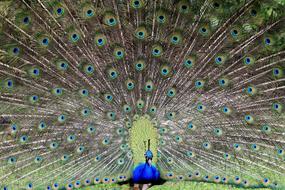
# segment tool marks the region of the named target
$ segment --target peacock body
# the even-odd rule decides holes
[[[78,0],[18,0],[1,2],[0,51],[0,189],[5,190],[30,189],[72,189],[99,183],[115,183],[130,180],[136,166],[145,161],[144,154],[146,150],[144,142],[150,139],[150,149],[153,154],[153,166],[159,170],[161,178],[168,180],[199,180],[220,183],[229,183],[244,187],[257,186],[264,186],[272,188],[285,188],[285,166],[284,162],[285,134],[285,115],[284,111],[285,97],[285,2],[281,0],[152,0]]]

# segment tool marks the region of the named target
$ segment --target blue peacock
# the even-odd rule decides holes
[[[74,189],[91,185],[134,182],[155,184],[158,180],[173,180],[182,181],[191,180],[251,187],[285,188],[285,12],[285,0],[77,0],[6,0],[0,2],[0,190],[37,189]]]

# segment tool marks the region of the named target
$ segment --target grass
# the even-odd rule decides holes
[[[172,182],[167,182],[162,185],[159,185],[153,186],[148,190],[193,190],[240,190],[244,189],[249,190],[269,190],[269,188],[257,188],[259,187],[253,188],[245,188],[232,185],[217,184],[211,183],[202,182],[182,181],[179,182],[175,181],[170,181]],[[121,186],[117,184],[102,184],[94,186],[93,186],[77,189],[80,190],[128,190],[133,188],[128,185],[123,185]]]

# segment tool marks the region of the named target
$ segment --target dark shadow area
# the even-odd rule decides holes
[[[119,185],[124,185],[129,184],[132,188],[134,185],[134,183],[132,179],[129,180],[121,182],[118,182]],[[153,185],[151,186],[156,185],[162,185],[167,181],[161,178],[156,182],[154,183],[150,183]]]
[[[277,190],[278,188],[267,187],[262,184],[249,186],[246,187],[241,184],[229,183],[216,183],[211,181],[195,180],[186,180],[183,182],[190,182],[188,183],[194,182],[201,183],[218,184],[226,186],[231,186],[236,188],[245,189],[257,189],[262,188],[275,189]],[[130,187],[130,189],[132,189],[134,188],[134,184],[132,179],[128,179],[130,180],[119,182],[116,183],[121,186],[124,185],[129,185]],[[166,180],[161,178],[155,183],[151,183],[151,184],[150,188],[157,185],[162,185],[166,183],[168,181]],[[171,180],[169,181],[176,182],[182,182],[184,181],[176,180]],[[58,189],[60,190],[66,190],[66,188],[64,187],[62,188]],[[139,184],[140,190],[143,184]],[[92,185],[96,187],[96,184]]]
[[[134,183],[132,179],[129,179],[129,180],[121,182],[118,182],[119,185],[129,185],[131,190],[132,188],[133,190],[134,184]],[[161,178],[159,180],[154,183],[151,183],[151,187],[157,185],[162,185],[167,181]],[[141,186],[144,184],[139,184],[141,190]],[[146,184],[148,184],[147,181]]]

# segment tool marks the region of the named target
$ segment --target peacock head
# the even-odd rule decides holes
[[[146,160],[152,159],[153,157],[153,153],[149,150],[147,150],[144,155],[145,155]]]
[[[150,149],[150,138],[148,141],[148,151],[147,149],[144,155],[146,160],[146,163],[152,164],[151,163],[153,157],[153,154],[151,150]],[[147,143],[145,142],[144,142],[145,144]]]

